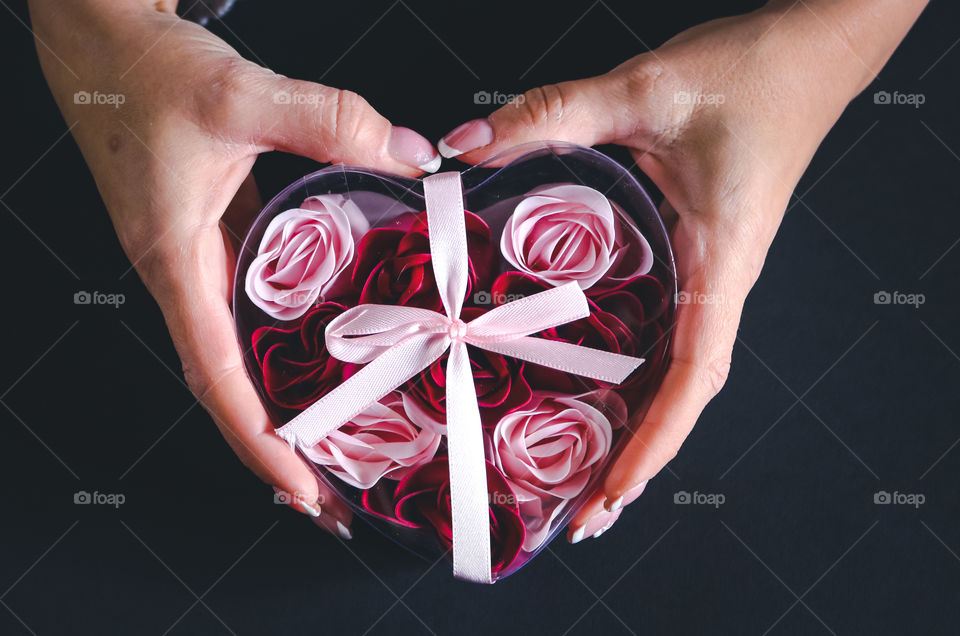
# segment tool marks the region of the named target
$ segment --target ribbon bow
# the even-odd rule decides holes
[[[446,405],[453,544],[453,569],[455,577],[476,582],[491,582],[491,558],[486,466],[480,414],[467,346],[473,346],[573,374],[619,384],[642,363],[643,359],[535,337],[529,335],[589,316],[587,298],[576,283],[569,283],[501,305],[466,324],[459,316],[467,289],[469,266],[463,200],[459,173],[449,172],[426,177],[424,184],[432,266],[445,314],[420,308],[365,303],[346,311],[328,324],[324,338],[329,353],[344,362],[367,363],[360,371],[277,430],[278,435],[292,444],[308,449],[423,370],[449,350],[446,371]]]

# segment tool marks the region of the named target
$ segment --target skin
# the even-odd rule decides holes
[[[435,154],[430,144],[411,131],[399,131],[356,94],[283,77],[247,61],[209,31],[174,16],[175,3],[137,0],[30,0],[30,11],[43,72],[93,174],[123,248],[163,312],[190,387],[242,461],[266,482],[294,495],[293,508],[323,510],[316,523],[336,534],[351,523],[351,511],[318,483],[309,469],[273,432],[273,428],[244,370],[228,302],[238,235],[261,205],[250,171],[259,153],[280,149],[324,162],[341,162],[415,176]],[[487,117],[494,141],[458,157],[473,164],[511,146],[535,139],[565,140],[588,146],[603,143],[624,144],[666,197],[662,210],[673,240],[681,291],[710,295],[718,302],[680,305],[669,371],[644,421],[631,423],[632,437],[599,489],[570,525],[570,535],[589,535],[609,526],[677,452],[708,402],[724,385],[744,299],[756,281],[791,194],[817,148],[851,99],[872,81],[927,3],[923,0],[805,0],[801,2],[772,2],[756,12],[701,24],[600,76],[531,89],[519,108],[509,104]],[[122,108],[74,104],[75,91],[124,94]],[[280,92],[304,96],[294,104],[276,104]],[[723,96],[703,104],[677,95]]]
[[[643,422],[631,422],[632,437],[598,490],[569,526],[568,539],[578,540],[608,526],[677,453],[708,402],[720,391],[727,377],[744,300],[757,279],[791,195],[816,150],[847,104],[873,80],[927,3],[921,0],[831,1],[806,0],[801,3],[777,1],[746,15],[712,21],[682,32],[657,49],[638,56],[601,76],[528,90],[520,105],[508,104],[486,119],[493,129],[492,143],[458,157],[472,164],[519,143],[540,139],[571,141],[585,146],[612,143],[628,147],[637,163],[666,196],[661,210],[670,234],[678,268],[678,287],[694,298],[709,296],[714,302],[679,305],[669,370]],[[679,97],[699,94],[715,98],[700,103]]]
[[[258,154],[277,149],[325,161],[364,165],[414,177],[423,171],[394,158],[398,153],[417,163],[436,155],[431,143],[411,131],[400,131],[400,154],[391,124],[357,94],[283,77],[241,58],[231,47],[202,27],[173,15],[174,4],[134,0],[86,1],[33,0],[30,7],[41,66],[67,122],[77,122],[72,131],[97,184],[125,252],[160,307],[183,365],[185,379],[240,459],[263,480],[291,494],[293,506],[302,511],[324,509],[318,522],[337,533],[336,520],[349,527],[351,510],[319,485],[308,467],[278,437],[245,371],[228,302],[240,235],[262,206],[250,171]],[[122,108],[73,103],[75,91],[124,95]],[[296,104],[277,104],[275,94],[300,95]]]

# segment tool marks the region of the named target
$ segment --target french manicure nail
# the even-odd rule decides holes
[[[648,481],[644,481],[639,484],[626,491],[622,496],[614,500],[606,500],[604,504],[605,509],[610,512],[613,512],[625,505],[630,504],[640,496],[644,491]]]
[[[592,535],[593,538],[597,538],[599,537],[612,527],[613,523],[615,522],[619,515],[611,516],[611,518],[606,525],[605,525]]]
[[[589,536],[595,537],[609,529],[620,516],[622,512],[622,508],[612,513],[601,511],[596,514],[585,522],[578,530],[580,539]],[[575,542],[571,538],[571,543]]]
[[[451,158],[490,144],[494,138],[494,130],[486,119],[477,119],[465,123],[459,126],[442,138],[437,145],[441,155],[447,158]]]
[[[609,512],[614,512],[618,510],[622,506],[624,498],[623,496],[617,498],[611,502],[609,500],[605,502],[604,507]]]
[[[310,516],[314,517],[318,517],[321,515],[322,511],[319,505],[315,504],[313,505],[309,505],[306,503],[301,501],[300,503],[302,507]]]
[[[348,540],[352,539],[352,533],[349,527],[335,517],[335,511],[328,510],[321,517],[312,519],[314,524],[335,536],[339,536],[343,539]]]
[[[570,539],[570,543],[573,544],[579,543],[584,537],[585,531],[585,526],[580,526],[572,535]]]
[[[443,158],[438,154],[431,143],[425,138],[409,128],[393,126],[388,144],[388,152],[395,160],[423,171],[432,173],[438,170]]]
[[[315,518],[321,515],[320,499],[313,504],[309,504],[302,500],[300,496],[291,494],[273,485],[273,490],[275,494],[274,499],[275,503],[283,503],[297,511],[297,503],[299,503],[304,512]]]

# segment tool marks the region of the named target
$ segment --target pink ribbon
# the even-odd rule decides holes
[[[345,362],[367,363],[360,371],[276,431],[292,445],[308,449],[436,361],[449,350],[446,372],[446,404],[453,543],[453,569],[455,577],[476,582],[491,583],[491,558],[485,458],[480,415],[467,345],[562,371],[612,383],[620,383],[642,363],[643,359],[535,337],[529,335],[589,316],[588,300],[575,281],[501,305],[466,324],[459,316],[467,289],[469,266],[463,200],[459,172],[448,172],[427,177],[424,182],[432,266],[445,313],[412,307],[366,304],[351,308],[329,323],[324,337],[329,354]]]

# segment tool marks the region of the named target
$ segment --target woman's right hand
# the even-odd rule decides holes
[[[246,60],[208,30],[174,15],[174,3],[139,0],[30,0],[30,10],[42,68],[56,100],[92,172],[126,254],[160,306],[182,362],[188,387],[211,415],[239,458],[263,480],[294,496],[292,506],[307,513],[323,510],[317,524],[348,538],[351,514],[348,508],[318,484],[311,471],[273,431],[273,427],[245,371],[229,307],[235,253],[242,233],[261,207],[251,170],[258,153],[279,149],[324,162],[343,162],[411,176],[437,169],[440,159],[430,142],[410,129],[395,127],[356,94],[308,82],[289,79]]]

